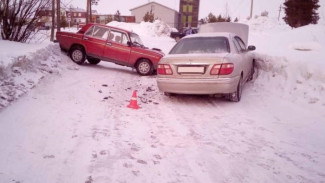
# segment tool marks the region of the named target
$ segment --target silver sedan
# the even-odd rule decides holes
[[[188,36],[180,40],[172,49],[169,54],[162,58],[158,64],[157,74],[157,80],[158,88],[167,95],[174,93],[179,94],[225,94],[230,101],[238,102],[241,98],[242,88],[245,82],[252,79],[254,71],[254,59],[250,51],[255,49],[254,45],[247,48],[243,40],[237,34],[226,32],[218,32],[216,33],[201,33]]]

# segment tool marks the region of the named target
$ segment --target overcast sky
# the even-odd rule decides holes
[[[227,9],[230,16],[233,20],[236,17],[243,19],[248,17],[250,13],[250,8],[251,0],[200,0],[199,18],[203,18],[207,16],[210,12],[216,15],[220,14],[225,15]],[[93,9],[96,9],[99,13],[104,14],[115,14],[118,9],[122,15],[131,15],[130,9],[140,6],[154,0],[100,0],[98,6],[93,6]],[[277,17],[279,12],[279,7],[286,0],[254,0],[253,15],[260,15],[262,11],[268,11],[270,17]],[[155,0],[156,2],[176,10],[179,10],[179,0]],[[62,0],[65,5],[71,4],[76,7],[86,9],[86,0]],[[320,0],[321,9],[319,9],[319,13],[322,18],[325,18],[325,0]],[[283,10],[282,13],[283,16]]]

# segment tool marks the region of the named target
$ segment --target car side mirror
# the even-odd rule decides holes
[[[132,46],[132,42],[128,41],[127,44],[130,48]]]
[[[247,50],[250,51],[256,50],[256,47],[252,45],[250,45],[250,47],[249,45]]]

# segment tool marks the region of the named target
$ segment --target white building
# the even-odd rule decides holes
[[[155,20],[156,19],[159,19],[163,21],[172,27],[178,28],[179,13],[175,10],[161,4],[155,2],[151,2],[146,4],[145,4],[132,9],[130,9],[132,15],[135,16],[136,22],[139,23],[142,21],[143,21],[143,17],[144,17],[146,13],[151,11],[154,15]]]

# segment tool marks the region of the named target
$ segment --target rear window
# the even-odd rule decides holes
[[[194,37],[192,38],[186,38],[182,40],[177,44],[172,49],[169,54],[190,54],[205,53],[203,54],[219,53],[230,52],[228,40],[226,37]]]

